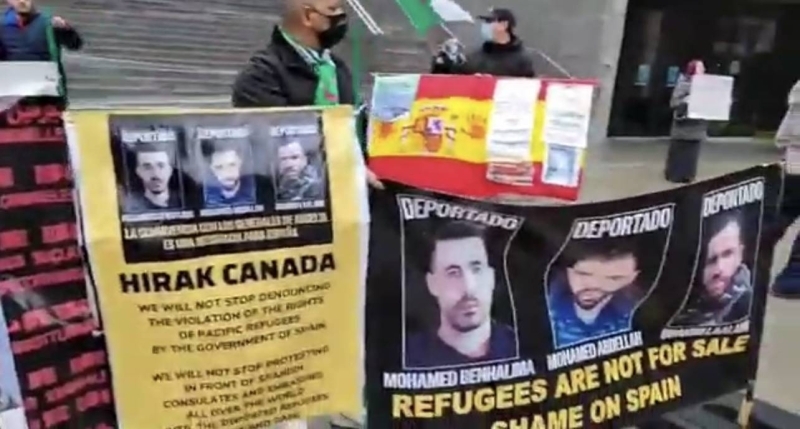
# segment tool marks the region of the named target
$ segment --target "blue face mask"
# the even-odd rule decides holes
[[[493,32],[492,23],[487,22],[483,22],[480,27],[480,31],[482,40],[487,42],[493,40]]]

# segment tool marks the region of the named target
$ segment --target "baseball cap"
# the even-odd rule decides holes
[[[516,24],[516,19],[514,13],[510,9],[502,8],[490,8],[488,13],[479,16],[479,19],[486,21],[507,22],[510,30],[514,28]]]

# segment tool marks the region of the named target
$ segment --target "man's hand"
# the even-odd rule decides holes
[[[367,169],[366,173],[368,185],[372,187],[381,190],[385,189],[383,184],[378,178],[370,169]]]
[[[70,26],[67,22],[67,21],[62,18],[58,16],[53,16],[51,22],[54,28],[61,29],[65,29],[70,28]]]

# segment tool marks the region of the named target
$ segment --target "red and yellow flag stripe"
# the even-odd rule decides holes
[[[548,83],[561,80],[543,80],[537,101],[534,105],[535,113],[530,157],[534,168],[533,184],[529,186],[515,186],[487,181],[487,147],[486,142],[489,120],[493,107],[493,98],[497,77],[479,75],[463,76],[425,75],[420,78],[416,97],[408,116],[389,122],[373,118],[370,125],[370,168],[381,177],[430,190],[475,197],[488,197],[508,193],[535,196],[544,196],[572,200],[577,199],[579,187],[564,187],[541,183],[540,179],[546,149],[542,137],[545,112],[545,100]]]

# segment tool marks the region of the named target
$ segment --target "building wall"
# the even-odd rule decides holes
[[[515,11],[518,19],[518,33],[528,46],[540,50],[565,68],[575,77],[599,79],[600,84],[593,116],[591,134],[591,141],[601,141],[606,137],[614,84],[622,41],[628,0],[527,0],[523,2],[511,0],[501,0],[491,4],[496,7],[506,7]],[[479,12],[486,9],[486,0],[464,0],[465,7],[468,3],[472,12]]]

